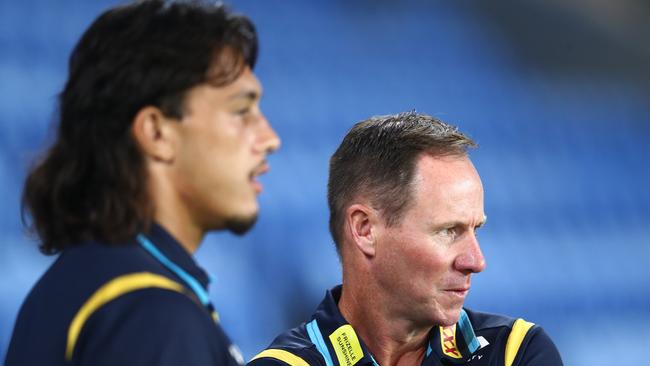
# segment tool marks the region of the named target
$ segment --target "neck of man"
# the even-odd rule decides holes
[[[154,220],[166,230],[171,236],[175,238],[188,253],[193,254],[198,248],[205,234],[205,230],[199,225],[178,193],[173,187],[168,179],[157,179],[152,177],[149,181],[149,187],[150,197],[154,205]],[[160,176],[161,172],[155,172]]]
[[[394,312],[379,288],[372,281],[368,276],[363,276],[368,272],[355,270],[354,276],[347,276],[344,268],[342,293],[338,305],[339,309],[346,320],[351,324],[358,336],[365,344],[380,366],[420,366],[426,353],[428,338],[431,326],[420,326],[402,316],[400,312]]]
[[[171,213],[166,210],[159,210],[157,205],[155,216],[154,214],[155,221],[163,227],[171,236],[175,238],[188,253],[193,254],[198,248],[204,236],[204,232],[199,228],[186,218],[179,215],[179,212],[175,212]]]

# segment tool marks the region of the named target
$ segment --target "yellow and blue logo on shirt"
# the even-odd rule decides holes
[[[440,333],[441,348],[444,355],[453,358],[457,359],[461,359],[462,355],[460,351],[457,346],[456,337],[456,323],[455,325],[444,327],[439,327]]]
[[[347,324],[340,327],[332,333],[329,337],[337,356],[340,366],[354,366],[363,356],[363,352],[357,336],[351,325]]]

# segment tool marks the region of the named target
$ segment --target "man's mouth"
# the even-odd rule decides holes
[[[266,161],[262,161],[259,165],[255,167],[249,176],[249,180],[251,183],[254,189],[257,194],[261,193],[263,189],[263,185],[261,183],[257,178],[261,175],[266,173],[271,169]]]
[[[452,296],[463,299],[466,297],[469,292],[470,288],[471,287],[469,283],[465,283],[461,284],[453,284],[443,290],[443,291],[451,296]]]
[[[445,290],[445,292],[455,295],[455,296],[464,297],[467,295],[469,291],[469,287],[465,287],[461,288],[454,288]]]

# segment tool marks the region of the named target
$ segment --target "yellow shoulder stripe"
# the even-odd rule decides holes
[[[160,288],[180,292],[184,292],[183,286],[176,282],[164,276],[146,272],[140,272],[120,276],[115,278],[103,285],[97,290],[93,294],[82,306],[73,319],[68,330],[68,334],[65,357],[67,361],[71,360],[76,342],[84,324],[91,315],[103,305],[127,293],[146,288]]]
[[[255,360],[259,358],[274,358],[284,362],[291,366],[309,366],[309,364],[300,357],[288,351],[280,349],[266,349],[254,357],[251,361]]]
[[[506,344],[505,353],[505,366],[512,366],[515,358],[524,339],[528,331],[534,324],[526,321],[522,319],[517,319],[514,323]]]

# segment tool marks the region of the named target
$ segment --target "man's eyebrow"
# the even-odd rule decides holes
[[[462,221],[455,220],[451,220],[449,221],[440,223],[436,226],[441,228],[458,227],[463,227],[467,226],[467,223]],[[487,221],[487,217],[488,216],[484,215],[483,220],[479,221],[475,227],[480,227],[484,225]]]
[[[229,100],[239,99],[243,99],[252,100],[252,101],[257,100],[261,98],[261,92],[254,90],[245,90],[233,94],[228,97]]]
[[[465,223],[464,223],[460,221],[450,220],[452,221],[441,222],[435,225],[438,228],[451,228],[461,226],[465,226]]]

